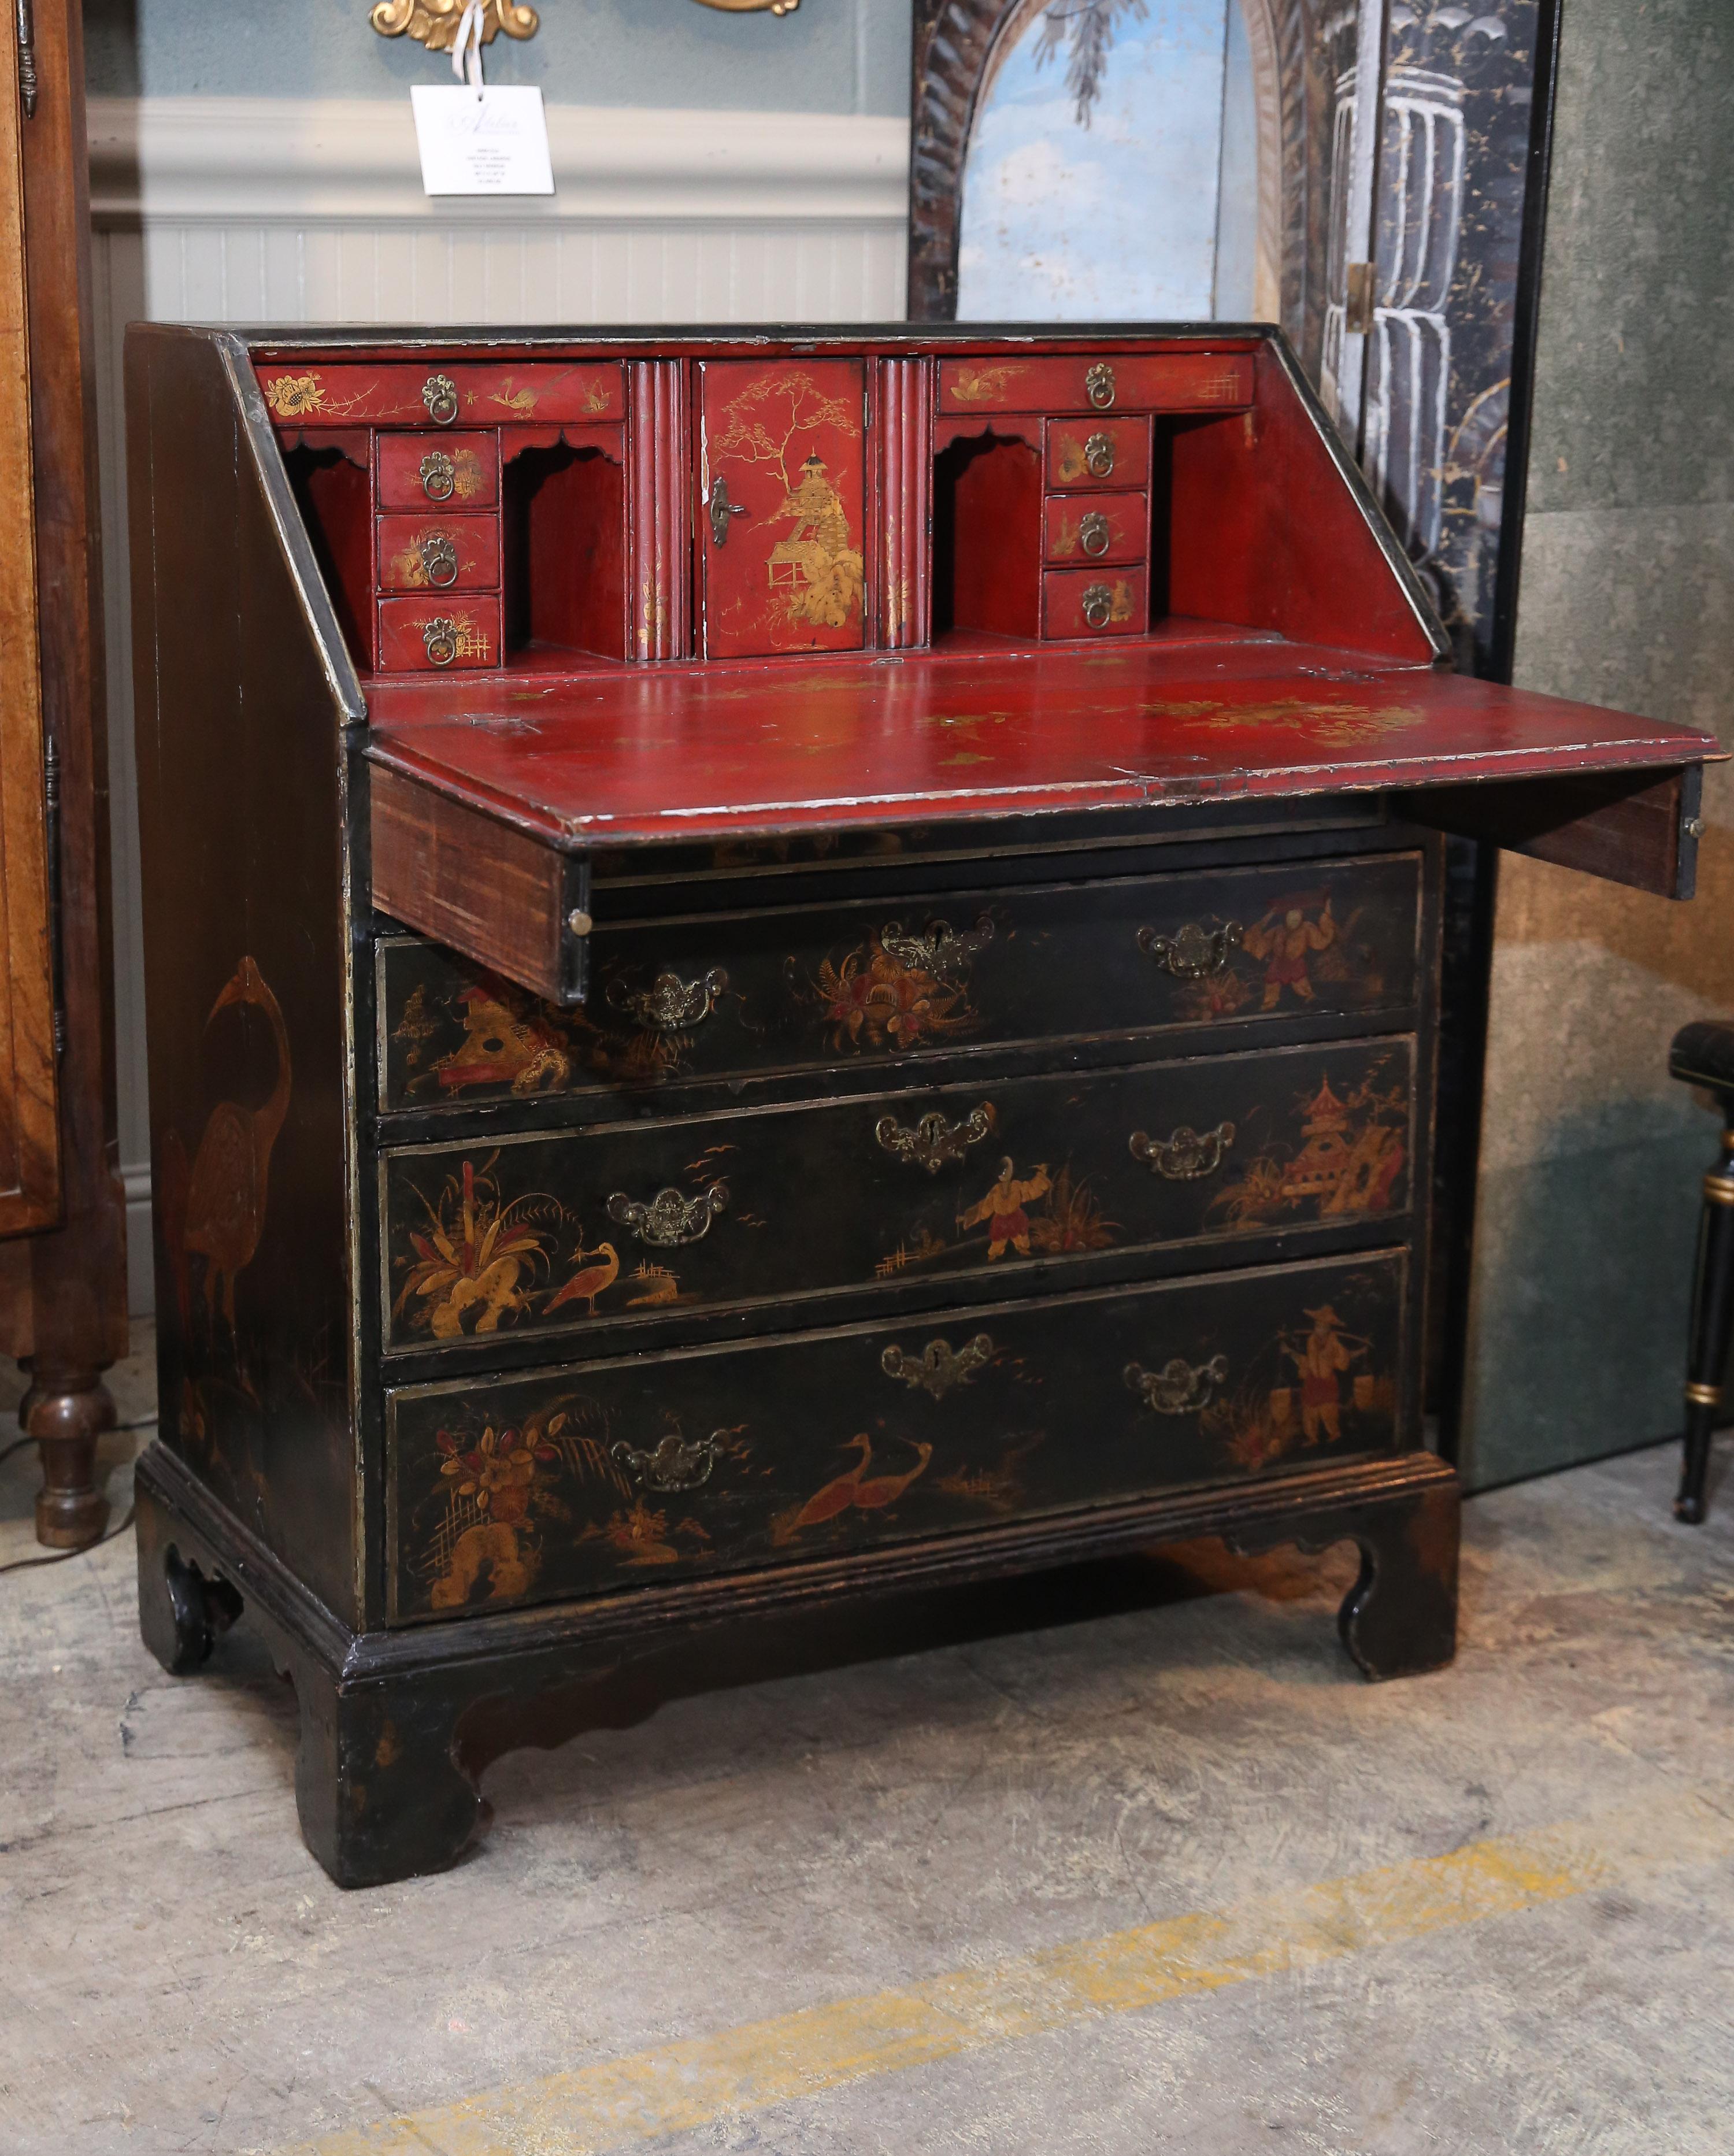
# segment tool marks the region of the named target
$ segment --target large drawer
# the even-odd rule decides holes
[[[921,1319],[475,1382],[401,1389],[388,1394],[388,1546],[392,1620],[589,1594],[709,1570],[803,1560],[892,1539],[931,1536],[1188,1485],[1221,1482],[1397,1445],[1403,1399],[1404,1254],[1383,1254],[986,1308]]]
[[[864,901],[822,908],[776,908],[597,928],[591,937],[591,992],[585,1009],[567,1012],[541,1002],[441,948],[409,937],[386,937],[379,947],[380,1105],[387,1111],[482,1103],[541,1093],[568,1095],[929,1056],[979,1046],[1332,1018],[1351,1024],[1412,1009],[1418,986],[1420,855],[1406,852],[1371,857]]]
[[[455,1348],[488,1335],[603,1328],[690,1309],[803,1303],[851,1290],[886,1291],[907,1280],[1006,1277],[1204,1239],[1230,1243],[1295,1226],[1389,1222],[1408,1209],[1413,1139],[1413,1044],[1406,1035],[1375,1043],[1298,1049],[829,1101],[780,1109],[395,1150],[381,1159],[383,1331],[388,1349]]]

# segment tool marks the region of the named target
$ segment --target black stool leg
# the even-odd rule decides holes
[[[1706,1516],[1706,1487],[1712,1434],[1722,1397],[1721,1380],[1734,1325],[1734,1096],[1722,1096],[1721,1101],[1726,1123],[1718,1165],[1706,1176],[1696,1258],[1688,1356],[1683,1473],[1674,1513],[1682,1522],[1701,1523]]]

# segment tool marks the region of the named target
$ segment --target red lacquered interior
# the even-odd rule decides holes
[[[1201,621],[1424,664],[1444,647],[1427,606],[1274,341],[1095,334],[922,343],[916,332],[783,344],[699,338],[642,354],[528,346],[505,362],[499,348],[429,347],[409,365],[357,348],[261,353],[260,375],[339,619],[362,672],[428,671],[401,637],[379,638],[379,601],[395,587],[380,572],[377,526],[382,516],[445,506],[495,516],[501,636],[485,670],[541,678],[680,658],[805,660],[815,652],[950,645],[988,635],[1025,643],[1160,640]],[[1117,570],[1112,615],[1096,621],[1043,573],[1071,497],[1126,496],[1102,566]],[[444,454],[464,465],[462,499],[425,500],[424,459]],[[451,385],[456,417],[441,426],[429,383]]]

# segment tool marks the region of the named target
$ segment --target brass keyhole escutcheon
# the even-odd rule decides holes
[[[1110,588],[1103,584],[1091,584],[1083,596],[1082,608],[1084,619],[1090,629],[1100,629],[1107,626],[1112,619],[1113,595]]]
[[[450,538],[443,534],[432,534],[422,539],[418,550],[423,572],[428,583],[435,588],[446,588],[455,583],[459,575],[459,564],[456,548]]]
[[[1085,554],[1094,558],[1105,555],[1111,543],[1111,531],[1109,518],[1103,512],[1091,511],[1083,517],[1080,526],[1080,543]]]
[[[1091,475],[1100,479],[1110,476],[1115,468],[1115,446],[1112,437],[1098,432],[1089,438],[1085,447],[1085,465]]]
[[[418,475],[425,494],[432,501],[442,502],[450,500],[455,490],[456,468],[453,459],[444,451],[434,450],[423,456],[418,467]]]
[[[1086,393],[1092,408],[1106,409],[1114,405],[1116,392],[1116,382],[1113,368],[1106,363],[1099,362],[1090,367],[1085,378]]]
[[[447,375],[437,372],[427,377],[423,386],[422,398],[430,418],[438,425],[449,426],[458,416],[459,399],[455,385]]]
[[[430,664],[437,667],[446,667],[453,664],[457,655],[459,636],[457,624],[449,618],[436,618],[428,622],[423,628],[424,651]]]

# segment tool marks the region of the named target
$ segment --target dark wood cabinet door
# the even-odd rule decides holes
[[[864,362],[859,360],[710,361],[700,367],[700,449],[696,524],[703,654],[711,658],[862,648],[864,639]]]
[[[60,1186],[41,664],[36,619],[37,579],[30,382],[16,43],[10,34],[0,38],[0,907],[3,907],[3,965],[0,965],[0,1235],[49,1225],[59,1216]]]

